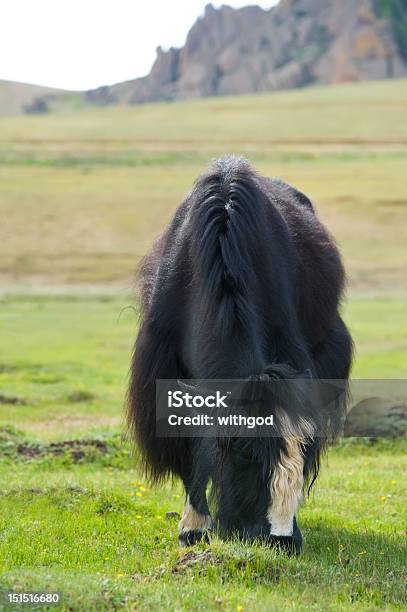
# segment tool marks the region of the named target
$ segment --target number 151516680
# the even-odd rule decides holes
[[[24,604],[41,603],[48,604],[56,604],[60,603],[60,594],[55,592],[54,593],[34,592],[25,593],[19,592],[10,592],[6,594],[6,600],[9,604],[11,603]]]

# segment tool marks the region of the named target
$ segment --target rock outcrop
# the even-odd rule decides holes
[[[322,84],[390,78],[407,76],[407,50],[397,31],[400,27],[398,14],[391,13],[392,2],[399,4],[401,0],[281,0],[277,6],[268,10],[255,6],[233,9],[227,6],[216,9],[208,4],[204,13],[191,28],[184,47],[165,51],[158,46],[156,60],[148,76],[111,87],[101,88],[87,93],[87,99],[98,104],[117,102],[134,104],[162,100],[170,100],[295,88],[311,84]],[[402,19],[407,19],[407,10],[402,7],[403,1],[399,8]]]
[[[157,57],[148,76],[109,86],[105,86],[85,92],[68,93],[18,84],[0,82],[0,112],[23,112],[34,113],[51,111],[64,104],[69,108],[74,98],[80,98],[80,102],[102,106],[114,104],[130,104],[287,89],[316,84],[326,84],[403,77],[407,76],[407,0],[280,0],[278,5],[268,10],[252,5],[237,10],[227,6],[215,9],[210,3],[192,27],[182,48],[157,49]]]

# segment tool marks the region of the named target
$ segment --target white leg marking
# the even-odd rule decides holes
[[[281,453],[279,463],[274,467],[271,485],[271,503],[269,507],[267,517],[270,524],[270,534],[277,536],[291,536],[293,532],[294,517],[302,500],[303,494],[304,478],[303,474],[304,462],[302,447],[306,437],[312,438],[314,434],[314,426],[301,417],[298,426],[293,424],[285,413],[279,415],[279,421],[281,425],[281,432],[286,444],[287,453]]]
[[[179,530],[180,534],[186,532],[197,530],[202,531],[209,531],[212,527],[212,521],[210,515],[203,515],[197,512],[190,503],[189,496],[188,496],[184,510],[183,515],[179,524]]]
[[[301,447],[301,443],[298,439],[290,438],[286,440],[287,454],[281,452],[280,461],[274,469],[271,485],[271,504],[269,508],[267,517],[270,523],[270,534],[277,536],[291,536],[293,533],[293,523],[295,514],[302,500],[304,480],[303,475],[303,470],[304,462]]]

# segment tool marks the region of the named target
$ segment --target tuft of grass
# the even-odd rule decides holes
[[[67,398],[69,402],[76,403],[87,402],[92,401],[95,399],[95,395],[92,393],[88,391],[84,390],[76,390],[69,394]]]

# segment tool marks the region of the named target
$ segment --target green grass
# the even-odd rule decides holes
[[[90,297],[14,297],[0,301],[0,325],[3,331],[0,352],[0,387],[3,398],[0,409],[0,583],[4,588],[19,591],[61,590],[64,609],[82,610],[122,608],[169,609],[273,610],[403,609],[405,550],[406,442],[381,441],[375,444],[344,442],[330,452],[315,490],[299,515],[305,538],[304,554],[296,560],[263,547],[213,541],[209,547],[200,547],[197,552],[209,551],[194,561],[177,545],[177,520],[166,520],[166,512],[182,512],[183,494],[178,483],[151,490],[138,470],[127,443],[121,437],[122,410],[131,345],[137,328],[137,312],[125,308],[131,300]],[[353,299],[346,305],[345,314],[359,348],[354,372],[357,377],[368,376],[376,368],[384,376],[406,377],[407,327],[404,320],[405,300]],[[18,398],[18,403],[4,403],[5,398]]]
[[[132,305],[132,299],[56,297],[4,298],[0,303],[0,326],[2,330],[2,341],[0,349],[0,389],[3,396],[18,400],[7,404],[0,402],[0,424],[12,423],[22,429],[40,433],[42,437],[84,432],[91,433],[93,429],[107,431],[120,425],[131,350],[138,326],[137,310],[126,307]],[[407,300],[401,298],[392,300],[356,298],[345,305],[344,316],[350,327],[357,348],[353,376],[357,378],[407,378],[407,323],[406,316]]]
[[[405,573],[404,520],[406,445],[400,443],[390,448],[355,446],[332,451],[316,490],[299,515],[306,542],[303,555],[297,560],[265,548],[215,541],[207,548],[211,553],[195,564],[185,562],[185,551],[179,550],[176,540],[176,521],[165,519],[166,512],[182,510],[182,494],[179,487],[167,485],[162,491],[150,490],[130,466],[109,468],[95,461],[64,467],[47,462],[33,461],[15,465],[0,477],[2,518],[0,546],[4,585],[19,590],[61,590],[65,609],[110,609],[114,606],[142,609],[211,609],[234,610],[253,607],[257,610],[302,609],[327,610],[342,609],[402,609],[405,602]]]
[[[402,610],[405,603],[406,441],[344,441],[328,453],[318,484],[299,516],[305,539],[304,555],[295,560],[266,548],[216,540],[194,552],[178,550],[176,519],[166,520],[166,512],[182,512],[183,495],[178,483],[151,490],[138,470],[128,444],[123,438],[123,408],[130,355],[139,322],[131,291],[136,263],[145,254],[211,157],[227,153],[245,154],[265,174],[281,177],[310,195],[343,252],[349,279],[349,297],[342,310],[356,342],[355,378],[407,378],[407,244],[405,238],[407,202],[407,126],[405,119],[407,80],[268,94],[126,108],[67,110],[49,116],[0,118],[0,591],[61,590],[63,610],[139,609],[168,610]]]
[[[403,299],[380,298],[382,299],[356,298],[348,303],[344,310],[345,317],[355,342],[355,363],[352,376],[356,378],[397,379],[403,379],[407,377],[407,301]]]
[[[59,428],[64,434],[71,428],[83,431],[97,423],[98,429],[120,424],[130,352],[138,324],[137,314],[131,309],[122,310],[132,302],[103,299],[47,298],[28,299],[5,299],[0,304],[2,335],[2,346],[0,350],[0,387],[4,395],[19,398],[24,404],[7,405],[6,411],[2,410],[0,420],[40,430],[42,435]]]

